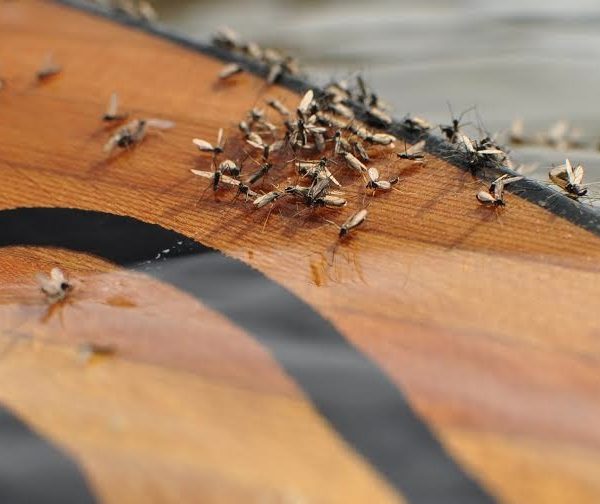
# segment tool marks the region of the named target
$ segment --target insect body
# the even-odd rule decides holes
[[[519,176],[515,177],[510,177],[507,175],[502,175],[502,176],[494,180],[487,191],[483,190],[477,193],[476,197],[479,202],[484,205],[497,207],[506,205],[503,197],[504,193],[504,187],[509,184],[520,180],[524,177]]]
[[[392,120],[391,116],[382,110],[376,107],[371,107],[366,111],[370,116],[386,126],[392,125]]]
[[[54,304],[63,300],[73,288],[72,284],[69,283],[63,271],[59,268],[53,268],[48,277],[40,272],[37,276],[37,280],[39,285],[47,300],[50,304]]]
[[[131,147],[141,142],[144,138],[149,128],[164,129],[168,129],[173,127],[174,123],[170,121],[158,119],[135,119],[119,129],[108,141],[104,147],[104,151],[108,153],[112,152],[116,148],[121,148],[123,149]]]
[[[426,142],[427,141],[423,140],[406,149],[405,145],[405,152],[397,154],[399,158],[408,160],[417,161],[421,161],[425,158],[424,149]]]
[[[297,167],[298,173],[303,176],[312,178],[314,180],[326,178],[330,180],[330,182],[339,187],[341,187],[341,185],[337,179],[333,176],[327,167],[328,159],[323,157],[320,161],[297,161]]]
[[[220,128],[217,137],[217,142],[214,146],[209,142],[205,140],[196,138],[192,141],[195,146],[202,152],[208,152],[213,153],[214,158],[215,157],[223,152],[223,128]]]
[[[234,177],[238,177],[241,172],[241,168],[233,161],[228,159],[220,163],[218,170],[220,173]]]
[[[254,206],[258,209],[263,207],[268,204],[273,203],[286,194],[286,192],[278,191],[276,190],[257,197],[253,202]]]
[[[574,197],[586,196],[588,190],[581,186],[584,174],[584,169],[582,165],[578,165],[574,169],[568,159],[566,159],[565,164],[554,168],[549,173],[549,177],[552,182],[564,190],[570,195]]]
[[[362,224],[366,220],[368,213],[366,209],[362,209],[354,214],[344,222],[340,228],[339,237],[342,238],[346,236],[353,230]]]
[[[259,181],[262,178],[269,172],[273,165],[271,163],[267,162],[262,165],[258,170],[251,175],[247,181],[247,184],[252,185]]]
[[[39,69],[36,74],[38,81],[44,81],[58,74],[62,71],[62,67],[54,62],[52,54],[48,54],[42,65]]]
[[[375,144],[388,146],[387,145],[393,146],[393,144],[397,138],[392,135],[387,134],[383,133],[376,133],[374,134],[370,134],[366,136],[365,140],[369,142]]]
[[[368,168],[368,174],[369,180],[366,187],[370,189],[377,190],[382,190],[384,191],[391,190],[392,186],[398,182],[397,177],[389,181],[385,180],[380,180],[380,176],[378,170],[374,167]]]
[[[266,103],[280,114],[281,116],[286,117],[290,115],[290,112],[281,101],[274,99],[269,99]]]
[[[221,80],[226,80],[244,71],[243,70],[242,67],[235,63],[231,63],[222,68],[217,77]]]
[[[427,131],[433,128],[433,125],[426,120],[420,117],[416,116],[406,116],[403,121],[404,126],[410,131],[420,133]]]
[[[465,110],[458,118],[453,117],[452,109],[449,104],[452,117],[452,121],[450,125],[439,125],[440,129],[450,143],[455,143],[459,140],[461,133],[461,127],[466,125],[461,123],[463,116],[473,108]]]
[[[329,194],[317,198],[312,202],[311,206],[321,206],[333,208],[340,208],[346,206],[347,200],[343,198],[334,195]]]
[[[299,118],[306,120],[307,118],[310,106],[314,98],[314,94],[313,90],[308,90],[302,98],[299,103],[297,110],[297,114]]]
[[[245,194],[249,197],[255,197],[259,195],[251,190],[250,190],[248,186],[238,180],[227,175],[222,174],[218,171],[208,171],[191,169],[190,171],[195,175],[208,179],[213,181],[213,188],[214,186],[214,181],[218,178],[218,183],[222,183],[229,186],[238,188],[238,192]]]
[[[271,144],[265,143],[259,136],[260,143],[255,141],[255,138],[251,139],[247,139],[246,142],[254,148],[262,150],[262,156],[265,161],[269,159],[271,153],[280,150],[284,145],[284,143],[281,139]]]

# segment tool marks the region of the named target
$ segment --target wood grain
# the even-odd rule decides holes
[[[402,176],[397,191],[370,200],[369,219],[351,240],[337,246],[336,229],[322,217],[342,222],[365,198],[356,183],[349,208],[338,214],[294,214],[293,209],[257,213],[225,193],[214,196],[205,183],[190,176],[189,168],[208,168],[209,160],[197,155],[190,143],[194,136],[213,138],[219,126],[227,127],[230,156],[242,151],[234,127],[246,110],[265,97],[278,97],[292,107],[299,98],[284,88],[266,88],[260,79],[244,74],[227,86],[214,84],[222,63],[168,42],[54,4],[32,1],[0,3],[0,63],[7,86],[0,94],[0,133],[1,207],[58,206],[99,210],[133,217],[173,229],[249,264],[307,301],[392,377],[458,462],[504,503],[597,502],[600,498],[600,329],[595,307],[600,291],[598,237],[514,195],[508,195],[506,209],[499,213],[480,207],[474,197],[482,183],[444,161],[430,158],[420,170],[395,158],[394,150],[380,149],[374,154],[381,173]],[[212,503],[301,495],[309,502],[389,502],[399,498],[319,417],[269,355],[239,329],[182,294],[146,278],[118,271],[94,258],[62,252],[16,248],[2,251],[0,270],[3,282],[1,321],[4,334],[12,339],[15,325],[28,330],[1,362],[2,400],[38,429],[67,447],[81,461],[100,496],[107,502],[190,500],[200,492]],[[132,114],[176,120],[175,130],[149,136],[140,147],[108,160],[101,150],[108,134],[98,118],[114,89]],[[74,306],[64,307],[64,325],[57,318],[41,325],[32,274],[58,262],[84,283]],[[123,355],[88,368],[77,361],[76,343],[90,338],[118,343]],[[49,50],[64,67],[64,73],[39,86],[33,74]],[[112,307],[106,300],[117,295],[133,301],[135,308]],[[201,420],[205,429],[200,434],[191,428]],[[182,341],[170,341],[175,327]],[[175,439],[185,433],[185,446]]]

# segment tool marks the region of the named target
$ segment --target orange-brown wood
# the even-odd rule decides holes
[[[321,218],[342,222],[365,198],[356,183],[348,210],[295,215],[293,211],[255,211],[224,193],[215,198],[205,182],[190,175],[189,168],[209,169],[210,159],[197,155],[190,138],[215,138],[218,126],[227,127],[230,156],[241,152],[235,123],[260,99],[277,96],[293,108],[299,97],[280,87],[267,89],[260,79],[243,74],[227,86],[215,83],[222,63],[169,42],[51,3],[32,0],[0,4],[0,69],[8,84],[0,93],[0,169],[3,177],[0,207],[57,206],[99,210],[133,217],[178,231],[252,265],[308,302],[393,378],[454,458],[502,503],[597,502],[600,498],[600,327],[594,306],[600,292],[599,238],[514,195],[507,195],[507,207],[500,214],[481,207],[473,197],[482,184],[442,160],[430,158],[422,169],[396,159],[393,149],[378,148],[376,164],[383,174],[402,174],[398,190],[370,199],[368,222],[349,240],[337,246],[336,229]],[[0,400],[79,460],[98,495],[106,502],[198,502],[222,502],[302,498],[309,502],[394,502],[403,499],[323,421],[270,355],[240,329],[186,295],[138,274],[122,272],[94,257],[55,250],[12,248],[0,251],[0,321],[6,349],[0,362]],[[109,160],[101,149],[109,134],[99,119],[111,91],[118,91],[124,107],[135,115],[173,119],[177,128],[149,136],[139,147]],[[78,283],[72,301],[46,322],[40,322],[46,309],[33,281],[34,273],[58,264]],[[91,341],[116,345],[118,355],[85,364],[79,359],[78,344]],[[33,73],[50,50],[64,67],[63,73],[40,86]]]

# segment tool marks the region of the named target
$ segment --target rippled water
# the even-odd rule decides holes
[[[600,2],[587,0],[559,1],[424,0],[416,2],[389,0],[356,1],[336,0],[318,2],[261,0],[251,2],[163,0],[156,3],[163,22],[197,38],[206,39],[217,26],[228,25],[261,44],[282,48],[302,59],[309,73],[318,80],[352,75],[356,71],[362,72],[385,99],[393,104],[398,117],[409,111],[424,116],[435,122],[447,122],[449,118],[448,101],[456,113],[476,105],[485,127],[492,132],[508,129],[515,116],[524,118],[527,132],[546,130],[558,119],[568,119],[574,127],[582,129],[584,139],[594,147],[600,138],[600,123],[596,105],[600,88],[600,67],[595,64],[600,52]],[[594,148],[563,152],[543,147],[514,149],[514,160],[523,162],[538,161],[542,164],[535,175],[545,179],[548,166],[562,162],[567,153],[572,160],[585,163],[588,181],[600,181],[600,155]],[[469,119],[476,124],[478,118],[473,113]]]

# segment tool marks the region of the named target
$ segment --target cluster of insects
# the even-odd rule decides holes
[[[462,113],[457,119],[452,115],[451,123],[446,125],[438,125],[442,135],[447,142],[456,146],[463,154],[473,173],[479,168],[488,166],[497,168],[505,166],[516,172],[516,176],[503,175],[495,180],[487,191],[481,191],[475,196],[482,205],[496,207],[505,206],[503,195],[505,186],[520,180],[526,175],[534,171],[539,167],[537,163],[514,165],[506,149],[497,142],[494,136],[487,134],[479,140],[472,139],[463,130]],[[567,158],[564,164],[551,168],[548,173],[549,180],[555,186],[562,190],[565,195],[573,199],[577,199],[586,195],[589,191],[582,184],[584,173],[584,167],[580,164],[574,169]],[[559,121],[547,134],[538,136],[538,141],[549,145],[574,147],[573,137],[568,137],[569,127],[565,121]],[[404,119],[404,124],[410,131],[424,133],[435,127],[423,119],[409,117]],[[513,124],[508,140],[513,144],[524,144],[531,140],[524,138],[522,121],[517,121]]]
[[[284,74],[293,75],[298,75],[300,71],[298,62],[295,58],[285,55],[274,49],[270,48],[263,48],[254,42],[244,42],[236,32],[228,28],[221,28],[213,37],[213,43],[217,46],[227,50],[244,56],[257,63],[263,64],[268,67],[267,83],[272,84],[278,81]],[[224,67],[218,77],[223,80],[228,79],[237,74],[243,71],[242,67],[235,62]]]
[[[573,127],[565,120],[560,120],[553,124],[548,130],[544,131],[536,132],[530,135],[526,134],[523,120],[519,118],[513,121],[507,136],[508,141],[511,145],[522,146],[544,146],[560,150],[590,148],[582,139],[583,133],[581,129]],[[596,149],[600,149],[600,145],[596,145]]]
[[[158,15],[152,4],[145,0],[92,0],[92,2],[101,6],[126,15],[134,19],[136,19],[151,23],[158,20]]]
[[[271,120],[264,108],[253,107],[236,127],[246,148],[242,159],[230,159],[225,155],[226,143],[223,128],[217,132],[216,141],[196,138],[191,141],[200,152],[210,156],[211,170],[192,169],[190,173],[208,180],[213,192],[229,187],[257,210],[285,199],[308,209],[342,209],[348,204],[346,189],[339,180],[362,181],[364,201],[369,194],[391,191],[400,179],[397,175],[390,178],[382,177],[377,168],[367,166],[380,149],[395,148],[396,137],[369,129],[358,121],[350,104],[358,95],[380,122],[387,121],[387,115],[380,100],[368,90],[360,76],[355,90],[345,81],[330,84],[317,96],[313,90],[308,90],[292,110],[278,99],[266,99],[265,104],[277,117]],[[367,216],[367,208],[361,208],[340,225],[339,237],[343,238],[365,221]],[[423,141],[397,154],[400,159],[423,164],[425,142]],[[290,183],[289,171],[283,171],[290,165],[294,167],[295,181]],[[264,191],[268,180],[276,179],[278,183],[270,183],[270,190]],[[248,159],[253,166],[248,170]]]
[[[114,93],[110,96],[106,111],[102,114],[101,119],[110,126],[119,126],[104,145],[103,149],[105,153],[110,154],[116,149],[129,149],[141,143],[151,129],[159,130],[166,130],[174,127],[175,123],[169,120],[153,118],[135,118],[125,124],[121,124],[129,117],[129,113],[119,111],[119,101],[117,93]]]

